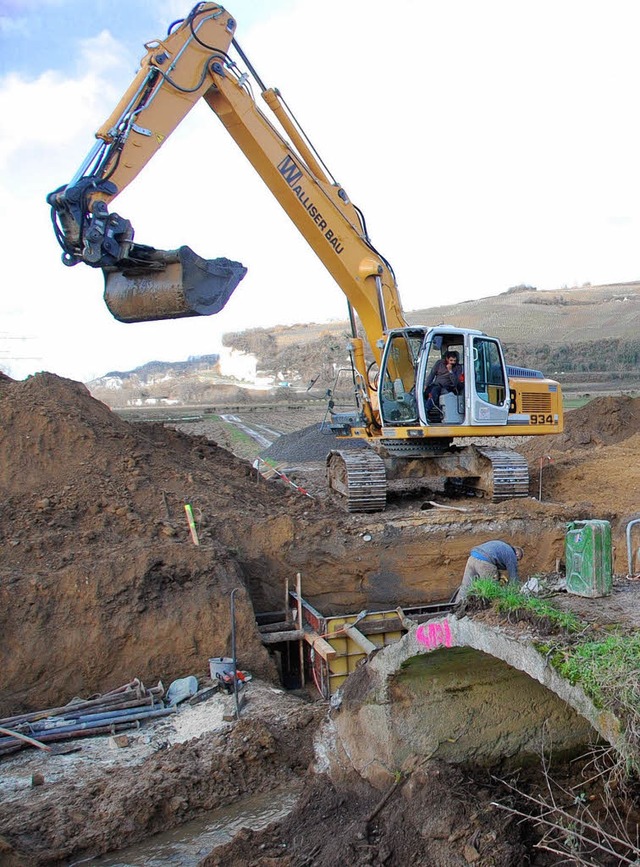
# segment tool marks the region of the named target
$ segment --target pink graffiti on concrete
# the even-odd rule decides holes
[[[448,621],[440,623],[426,623],[419,626],[416,632],[416,638],[419,643],[431,650],[441,646],[451,647],[453,642]]]

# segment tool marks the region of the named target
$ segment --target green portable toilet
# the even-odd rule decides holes
[[[565,541],[566,587],[569,593],[587,597],[598,597],[610,595],[612,586],[612,552],[610,523],[604,519],[568,522]]]

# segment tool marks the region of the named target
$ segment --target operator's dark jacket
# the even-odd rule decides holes
[[[425,386],[425,392],[434,384],[440,386],[442,391],[457,391],[461,381],[463,370],[461,364],[455,364],[449,372],[448,368],[444,359],[440,359],[434,365],[427,379]]]

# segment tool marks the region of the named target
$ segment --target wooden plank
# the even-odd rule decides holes
[[[36,747],[42,751],[51,752],[52,748],[42,742],[18,732],[2,727],[0,727],[0,733]]]
[[[371,620],[362,619],[358,623],[357,628],[364,636],[407,631],[407,627],[405,627],[399,617]],[[436,614],[429,613],[429,614],[415,616],[415,623],[420,623],[441,615],[440,613]],[[338,638],[342,627],[330,636],[332,640],[334,636]]]
[[[260,632],[263,634],[271,632],[280,632],[289,629],[293,628],[293,620],[284,620],[279,622],[269,624],[259,625],[258,627]]]
[[[404,629],[399,617],[380,620],[371,620],[373,621],[361,620],[358,624],[358,630],[364,635],[398,632]]]
[[[407,616],[401,607],[397,607],[396,611],[404,629],[409,631],[416,623],[416,621]]]
[[[345,624],[342,629],[348,637],[362,650],[367,654],[371,653],[373,651],[378,649],[378,647],[361,633],[359,629],[351,625]]]
[[[273,644],[282,642],[299,641],[306,637],[304,630],[299,630],[291,629],[286,631],[266,633],[261,634],[262,644]]]
[[[333,659],[336,655],[336,650],[324,639],[319,635],[311,630],[306,629],[304,632],[304,638],[315,650],[321,656],[326,660]]]

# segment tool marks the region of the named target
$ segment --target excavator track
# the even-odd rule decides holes
[[[493,479],[492,490],[492,502],[500,502],[507,499],[528,497],[529,493],[529,473],[526,459],[518,453],[505,449],[487,447],[478,449],[479,453],[490,461]]]
[[[330,489],[342,496],[349,512],[373,512],[382,511],[386,508],[387,485],[385,465],[382,459],[373,451],[367,448],[347,451],[331,451],[327,458],[327,476]]]

